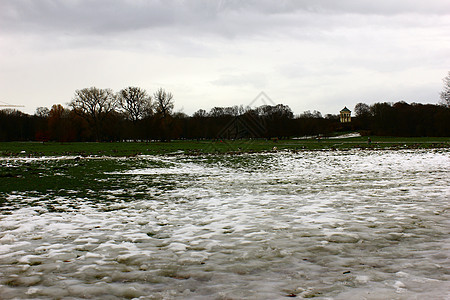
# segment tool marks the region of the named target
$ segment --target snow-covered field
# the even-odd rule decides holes
[[[3,193],[0,218],[0,299],[78,299],[82,298],[201,299],[284,299],[288,297],[326,299],[450,299],[450,154],[449,150],[355,151],[328,151],[193,157],[141,157],[128,160],[110,158],[122,168],[101,172],[115,182],[110,189],[93,190],[84,197],[54,189],[50,195],[33,191]],[[2,167],[23,163],[18,160],[2,160]],[[30,163],[48,164],[52,162],[43,158]],[[49,200],[53,209],[44,204]]]

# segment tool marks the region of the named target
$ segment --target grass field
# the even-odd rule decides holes
[[[190,155],[214,153],[227,153],[276,151],[287,150],[293,151],[310,150],[330,150],[337,149],[346,150],[355,148],[364,149],[369,149],[446,148],[450,148],[450,137],[415,137],[411,138],[395,137],[372,137],[369,145],[367,137],[353,137],[355,138],[329,139],[302,139],[268,140],[261,139],[253,140],[218,141],[204,140],[199,141],[187,140],[177,140],[169,142],[123,142],[99,143],[89,142],[85,143],[31,142],[0,142],[0,156],[29,157],[70,155],[71,156],[131,156],[143,154],[153,155],[164,154],[186,154]]]

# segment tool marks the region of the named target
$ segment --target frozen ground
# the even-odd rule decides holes
[[[97,170],[100,184],[82,195],[63,186],[45,193],[37,191],[2,192],[0,223],[0,299],[78,299],[82,298],[201,299],[284,299],[288,297],[326,299],[449,299],[450,283],[450,221],[450,152],[446,150],[427,151],[329,151],[243,155],[239,156],[171,157],[143,157],[132,159],[110,159],[117,170]],[[12,168],[24,163],[47,165],[58,163],[44,158],[32,161],[10,159],[1,161],[3,168]],[[62,167],[57,175],[45,174],[41,176],[66,176]],[[80,167],[74,163],[70,168]]]

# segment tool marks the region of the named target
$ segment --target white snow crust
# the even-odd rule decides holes
[[[119,299],[126,298],[149,299],[285,299],[288,295],[300,298],[333,299],[450,299],[450,263],[450,154],[449,150],[356,151],[358,150],[260,154],[208,157],[140,157],[141,167],[111,174],[124,181],[133,180],[137,191],[144,192],[149,196],[134,200],[120,201],[120,196],[128,192],[120,188],[103,192],[113,201],[97,203],[82,198],[55,196],[54,201],[61,203],[59,211],[49,211],[40,205],[15,207],[0,215],[0,299]],[[142,163],[159,160],[165,164],[142,169]],[[27,194],[11,194],[7,203],[26,198]],[[69,209],[66,203],[77,203],[77,209]]]

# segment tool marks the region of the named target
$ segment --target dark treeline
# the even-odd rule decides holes
[[[0,141],[57,141],[61,142],[84,141],[148,141],[153,140],[168,141],[172,139],[205,139],[284,138],[321,135],[326,136],[336,132],[359,131],[364,135],[403,136],[450,136],[450,107],[446,105],[396,103],[376,103],[372,105],[360,103],[355,106],[355,115],[350,123],[340,123],[338,114],[322,116],[320,112],[312,112],[308,111],[296,116],[287,105],[265,105],[254,108],[240,106],[226,107],[215,107],[208,111],[200,109],[191,116],[181,113],[173,112],[174,102],[172,94],[160,89],[150,96],[145,90],[135,87],[129,87],[116,93],[108,89],[100,89],[94,87],[75,91],[74,98],[67,107],[57,104],[50,109],[43,107],[37,109],[35,115],[29,115],[16,110],[6,109],[0,111]]]
[[[450,136],[450,107],[445,105],[421,104],[414,103],[410,104],[403,102],[393,103],[376,103],[370,106],[359,102],[355,107],[355,112],[356,116],[352,122],[352,126],[363,134],[368,134],[382,136],[402,136],[406,137],[423,136]]]

